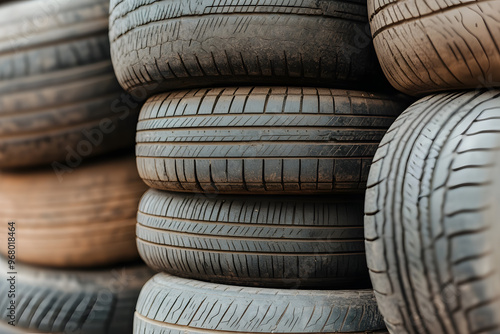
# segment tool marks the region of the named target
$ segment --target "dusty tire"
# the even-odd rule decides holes
[[[28,263],[47,266],[62,267],[86,267],[104,265],[136,259],[138,255],[135,244],[135,221],[136,209],[140,198],[146,187],[137,175],[134,158],[130,156],[96,161],[75,168],[72,173],[65,174],[60,181],[52,169],[47,169],[0,173],[0,220],[6,222],[15,221],[17,233],[18,260]],[[7,253],[7,228],[1,234],[0,245],[2,254]]]
[[[367,20],[366,2],[362,0],[349,1],[339,0],[294,0],[285,2],[273,0],[228,1],[216,3],[208,0],[115,0],[111,2],[110,26],[111,54],[119,82],[127,90],[142,96],[183,88],[241,85],[304,85],[353,88],[383,88],[385,82],[374,53]]]
[[[392,96],[352,91],[310,88],[262,87],[204,89],[160,94],[149,99],[142,108],[138,125],[136,152],[139,174],[148,185],[154,188],[173,191],[235,193],[302,194],[341,192],[363,192],[371,160],[381,139],[394,120],[407,105],[406,100]]]
[[[453,0],[392,0],[386,1],[368,0],[368,9],[375,48],[383,70],[390,83],[398,90],[411,95],[424,95],[432,92],[465,89],[500,87],[500,22],[500,1],[480,0],[473,1]]]
[[[7,323],[0,322],[0,333],[11,334],[36,334],[41,332],[36,332],[32,330],[28,330],[13,326],[12,326]],[[59,333],[52,333],[55,334],[61,334]]]
[[[109,269],[81,271],[53,270],[16,264],[16,298],[8,298],[10,284],[5,278],[0,281],[0,292],[2,296],[0,303],[2,310],[6,310],[11,300],[15,300],[16,310],[15,329],[25,330],[29,333],[37,332],[46,333],[105,334],[124,334],[133,332],[133,316],[139,293],[143,285],[154,273],[144,265],[134,265]],[[6,311],[2,311],[1,321],[5,326],[10,319],[6,317]],[[6,263],[6,259],[1,257],[2,263]]]
[[[458,333],[497,333],[500,327],[500,280],[498,240],[500,233],[497,214],[492,213],[499,205],[500,195],[493,193],[493,183],[498,181],[499,172],[492,173],[500,145],[500,90],[495,91],[440,94],[427,97],[417,102],[400,116],[383,140],[371,168],[366,200],[365,233],[368,265],[377,300],[391,333]]]
[[[19,328],[20,327],[10,325],[6,322],[1,322],[5,320],[2,319],[0,322],[0,333],[11,334],[34,334],[39,333],[41,332],[36,332],[32,330],[28,330]],[[55,334],[60,334],[58,333],[52,333]]]
[[[173,275],[225,284],[283,288],[361,288],[370,286],[364,251],[363,230],[363,196],[327,198],[323,196],[296,197],[212,196],[163,192],[150,189],[142,198],[139,206],[137,230],[137,241],[139,252],[144,261],[157,271],[165,271]]]
[[[184,333],[225,333],[230,332],[263,333],[352,333],[369,332],[385,328],[371,290],[313,290],[291,290],[248,288],[214,284],[179,278],[162,273],[156,275],[146,283],[139,296],[134,323],[134,333],[168,332],[173,334]]]
[[[48,164],[54,161],[61,161],[74,151],[84,158],[119,148],[133,145],[134,128],[138,111],[129,107],[124,109],[121,93],[125,94],[116,80],[110,59],[108,33],[108,1],[102,0],[36,0],[9,3],[0,7],[0,113],[0,168]]]

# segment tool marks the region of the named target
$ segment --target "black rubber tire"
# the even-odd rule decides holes
[[[233,0],[216,2],[209,0],[112,0],[111,4],[110,25],[111,53],[119,83],[128,91],[143,96],[183,88],[241,85],[308,85],[362,89],[373,88],[382,89],[386,83],[377,61],[370,36],[365,0],[294,0],[288,1],[266,0]]]
[[[365,288],[370,286],[364,251],[363,228],[363,196],[347,196],[330,198],[322,196],[296,197],[214,196],[195,194],[169,193],[150,189],[143,197],[139,205],[137,232],[138,249],[144,261],[157,271],[165,271],[173,275],[225,284],[283,288]]]
[[[375,48],[383,70],[390,83],[397,89],[407,94],[422,96],[433,92],[485,88],[500,87],[500,0],[368,0],[368,9]]]
[[[365,232],[368,264],[372,281],[380,308],[391,333],[442,334],[498,333],[500,329],[500,253],[499,249],[500,225],[495,211],[500,205],[499,189],[491,185],[498,184],[500,172],[491,173],[500,150],[500,90],[494,91],[452,93],[429,96],[417,102],[399,117],[381,143],[370,172],[366,202]]]
[[[289,290],[248,288],[215,284],[175,277],[161,272],[148,281],[142,290],[137,303],[134,325],[134,333],[169,333],[173,334],[190,333],[288,333],[352,333],[369,332],[385,328],[372,291],[366,290],[335,291],[331,290]]]
[[[16,273],[15,298],[8,298],[9,282],[4,278],[0,282],[2,317],[0,321],[5,324],[9,321],[5,311],[10,304],[10,300],[16,300],[16,328],[49,333],[102,334],[124,334],[133,332],[133,316],[139,292],[146,281],[153,275],[152,271],[143,264],[109,269],[86,271],[74,271],[54,270],[16,264],[15,269]],[[5,265],[7,260],[1,257],[4,276],[10,277]]]
[[[272,87],[242,87],[205,89],[160,94],[149,99],[143,107],[139,118],[136,151],[139,174],[149,186],[163,190],[197,192],[291,194],[304,194],[342,192],[364,192],[370,164],[379,142],[393,121],[408,104],[405,99],[392,96],[352,91],[310,88]]]
[[[0,168],[48,164],[55,161],[63,161],[72,150],[84,157],[95,155],[133,144],[134,130],[139,110],[122,106],[123,91],[116,80],[110,58],[108,34],[108,0],[35,0],[9,3],[0,7],[0,114]]]

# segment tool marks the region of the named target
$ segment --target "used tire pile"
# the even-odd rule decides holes
[[[500,51],[500,1],[435,1],[405,0],[387,2],[369,0],[368,5],[374,43],[385,74],[394,86],[403,92],[417,96],[429,94],[415,103],[398,118],[382,141],[371,168],[366,201],[365,234],[369,269],[378,303],[390,333],[498,333],[500,329],[500,256],[498,215],[500,180]]]
[[[500,197],[500,0],[367,0],[322,0],[110,0],[32,0],[0,3],[0,220],[6,224],[0,240],[0,269],[9,276],[0,282],[1,332],[98,333],[346,333],[475,334],[500,332],[500,226],[497,222]],[[383,74],[399,92],[421,98],[402,113],[410,100],[390,88]],[[128,151],[136,136],[136,157]]]
[[[364,32],[367,26],[366,1],[319,0],[281,1],[124,0],[112,0],[110,14],[111,55],[117,77],[122,87],[139,98],[148,98],[140,113],[136,138],[137,165],[141,178],[151,187],[141,199],[137,220],[137,243],[141,257],[151,267],[161,272],[144,286],[138,301],[135,318],[135,333],[181,333],[215,332],[276,333],[371,332],[385,329],[368,281],[363,235],[363,195],[372,158],[382,137],[395,119],[407,105],[406,99],[393,93],[383,93],[386,86],[378,67],[370,39]]]
[[[121,150],[132,145],[138,110],[121,108],[125,94],[117,82],[113,71],[109,52],[108,23],[109,4],[105,0],[57,1],[34,0],[8,3],[0,5],[0,141],[0,219],[2,223],[0,251],[7,258],[1,258],[2,278],[0,285],[2,315],[0,329],[2,333],[21,330],[55,333],[131,333],[133,314],[140,288],[152,274],[145,265],[137,264],[138,256],[135,244],[135,209],[145,188],[136,171],[133,155]],[[106,157],[87,159],[104,153]]]

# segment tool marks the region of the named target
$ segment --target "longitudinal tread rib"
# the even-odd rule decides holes
[[[136,151],[139,173],[145,182],[153,188],[175,191],[214,191],[230,193],[313,193],[346,191],[363,192],[370,163],[379,142],[390,125],[407,104],[405,98],[354,91],[290,87],[242,87],[237,88],[218,88],[181,91],[156,95],[148,100],[143,107],[137,127],[137,142]]]
[[[382,141],[371,168],[366,197],[365,235],[368,265],[379,305],[389,330],[393,333],[430,334],[439,333],[460,334],[489,332],[500,325],[500,290],[496,284],[500,279],[497,222],[498,218],[493,211],[500,197],[494,191],[499,174],[493,167],[499,162],[500,138],[500,90],[450,93],[427,96],[413,105],[398,118]]]
[[[0,7],[0,21],[4,23],[0,28],[0,168],[10,168],[49,164],[55,161],[64,161],[68,156],[78,154],[81,158],[96,155],[133,144],[133,135],[138,109],[123,105],[123,92],[114,75],[110,57],[108,31],[108,0],[84,0],[80,1],[60,0],[15,1]]]
[[[166,192],[150,189],[143,197],[139,206],[137,230],[137,242],[140,253],[145,262],[153,268],[179,276],[221,283],[267,287],[306,287],[317,288],[362,287],[367,285],[367,272],[364,251],[362,213],[363,196],[323,197],[288,197],[210,196]]]

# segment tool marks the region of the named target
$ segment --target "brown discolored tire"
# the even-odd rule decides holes
[[[445,334],[498,333],[500,329],[500,228],[498,217],[500,197],[500,90],[492,91],[444,93],[429,96],[415,103],[397,119],[383,140],[372,165],[366,197],[365,235],[368,267],[379,306],[390,332],[396,334]]]
[[[254,196],[185,194],[164,192],[151,189],[142,198],[139,206],[137,230],[137,241],[139,252],[146,263],[158,271],[165,271],[177,276],[226,284],[282,288],[323,288],[328,289],[351,288],[364,288],[370,286],[364,250],[363,231],[363,195],[334,197],[322,196]]]
[[[138,256],[135,244],[135,215],[140,197],[146,188],[137,174],[134,157],[128,156],[96,161],[77,167],[70,173],[64,174],[60,180],[52,169],[48,169],[0,173],[0,220],[4,222],[15,222],[16,230],[17,259],[27,263],[57,267],[86,267],[104,265],[136,259]],[[0,253],[7,253],[7,227],[1,232]]]
[[[500,0],[478,0],[474,1],[460,0],[368,0],[368,10],[375,48],[383,70],[392,85],[399,90],[410,95],[424,95],[432,92],[465,89],[500,87]]]
[[[305,290],[257,288],[222,285],[175,277],[161,272],[154,276],[145,284],[138,299],[134,322],[134,334],[151,333],[190,334],[255,333],[309,333],[313,334],[324,333],[354,333],[358,334],[369,333],[386,333],[372,290],[367,289],[351,290]]]
[[[124,94],[115,77],[110,59],[108,33],[108,1],[104,0],[33,0],[8,3],[0,7],[0,95],[0,168],[5,168],[49,164],[54,161],[63,161],[74,152],[83,157],[99,154],[125,146],[132,146],[137,110],[129,106],[124,108],[122,99]]]
[[[196,192],[291,194],[306,194],[340,192],[363,192],[371,160],[381,139],[394,120],[407,105],[407,100],[396,96],[342,90],[287,87],[239,87],[190,90],[157,95],[149,99],[142,108],[137,129],[137,142],[136,151],[139,174],[148,185],[162,190]]]
[[[225,1],[199,0],[112,0],[111,4],[110,25],[111,54],[119,82],[127,90],[142,96],[183,88],[241,85],[305,85],[367,89],[383,89],[387,86],[374,52],[370,36],[365,0],[291,0],[287,1],[265,0],[231,0]]]
[[[15,264],[15,297],[10,296],[11,283],[6,279],[1,279],[0,286],[2,314],[0,320],[0,330],[2,334],[32,333],[75,334],[131,334],[133,330],[133,317],[136,303],[142,286],[153,276],[154,272],[143,264],[133,264],[102,269],[81,271],[72,270],[50,269],[22,264]],[[15,300],[15,328],[7,324],[11,321],[9,309],[11,300]],[[6,268],[6,258],[0,257],[2,272],[12,271]]]

